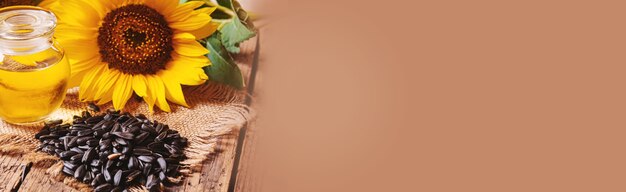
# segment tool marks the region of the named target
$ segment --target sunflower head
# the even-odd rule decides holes
[[[167,101],[186,106],[187,105],[180,85],[200,85],[208,79],[202,68],[210,64],[206,55],[209,51],[196,41],[205,38],[214,32],[217,26],[211,22],[210,14],[215,8],[203,7],[204,2],[194,1],[179,5],[179,0],[65,0],[61,1],[45,0],[42,4],[57,14],[59,21],[56,34],[56,38],[65,48],[72,67],[71,86],[80,86],[79,98],[84,101],[95,101],[102,104],[112,101],[114,108],[121,110],[133,93],[143,98],[148,104],[151,111],[154,105],[165,111],[171,111]]]

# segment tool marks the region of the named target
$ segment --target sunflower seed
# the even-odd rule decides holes
[[[101,192],[110,191],[112,187],[110,184],[106,183],[105,183],[103,184],[102,184],[97,187],[96,187],[94,191],[97,192]]]
[[[75,171],[74,173],[74,177],[80,180],[82,180],[86,173],[85,167],[84,165],[80,165]]]
[[[116,159],[117,158],[123,154],[120,153],[113,153],[115,154],[110,154],[107,158],[110,160]]]
[[[105,182],[103,174],[97,174],[94,178],[91,183],[91,186],[94,187],[101,183]]]
[[[153,162],[156,159],[152,156],[144,155],[140,156],[139,155],[138,159],[144,162],[149,163]]]
[[[124,132],[111,132],[111,134],[121,138],[129,140],[133,139],[134,135],[132,133]]]
[[[113,185],[115,186],[119,186],[122,179],[122,170],[118,170],[115,174],[113,180]]]
[[[97,153],[93,148],[91,148],[87,150],[84,154],[82,158],[82,162],[84,163],[92,161],[96,156],[96,152]]]
[[[62,170],[62,172],[68,175],[74,175],[74,171],[71,169],[67,167],[64,167]]]

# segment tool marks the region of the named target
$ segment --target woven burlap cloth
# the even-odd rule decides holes
[[[244,103],[246,93],[221,84],[213,83],[208,83],[204,85],[183,88],[188,103],[190,108],[172,105],[172,113],[160,112],[155,106],[155,112],[150,114],[146,103],[135,97],[131,98],[123,110],[135,114],[146,114],[149,118],[168,124],[171,128],[179,131],[181,135],[189,139],[190,145],[186,148],[185,153],[188,159],[182,162],[185,167],[184,173],[190,173],[198,170],[209,155],[214,152],[219,136],[232,133],[242,127],[250,118],[251,111]],[[0,154],[5,155],[19,156],[23,160],[32,162],[35,167],[42,167],[47,169],[46,173],[50,175],[50,179],[62,182],[81,191],[91,191],[90,187],[60,173],[63,165],[58,158],[36,151],[36,147],[41,143],[33,137],[42,128],[43,123],[25,126],[19,126],[8,124],[2,121],[0,125]],[[70,89],[61,108],[52,114],[48,119],[63,119],[67,122],[71,122],[73,115],[78,115],[86,109],[87,103],[79,102],[77,88]],[[113,108],[110,103],[99,107],[103,109]],[[131,191],[143,191],[140,186]]]

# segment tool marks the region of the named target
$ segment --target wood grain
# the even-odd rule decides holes
[[[17,188],[19,184],[21,173],[22,175],[22,170],[26,163],[17,157],[5,156],[0,156],[0,182],[0,191],[11,191]]]

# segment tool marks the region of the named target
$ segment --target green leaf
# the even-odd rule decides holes
[[[186,3],[188,0],[180,0],[179,3],[180,4]]]
[[[248,18],[248,14],[241,6],[237,1],[233,0],[217,0],[217,3],[221,6],[228,8],[232,10],[236,13],[230,21],[231,22],[224,23],[220,30],[222,33],[222,37],[221,39],[225,48],[232,53],[240,53],[239,45],[240,43],[249,39],[255,36],[257,34],[253,31],[254,27],[251,22]]]
[[[245,86],[244,83],[242,74],[240,70],[230,55],[222,44],[221,39],[221,32],[217,32],[212,35],[206,40],[206,46],[209,51],[208,57],[212,64],[204,68],[205,72],[209,77],[210,80],[222,83],[241,89]]]

